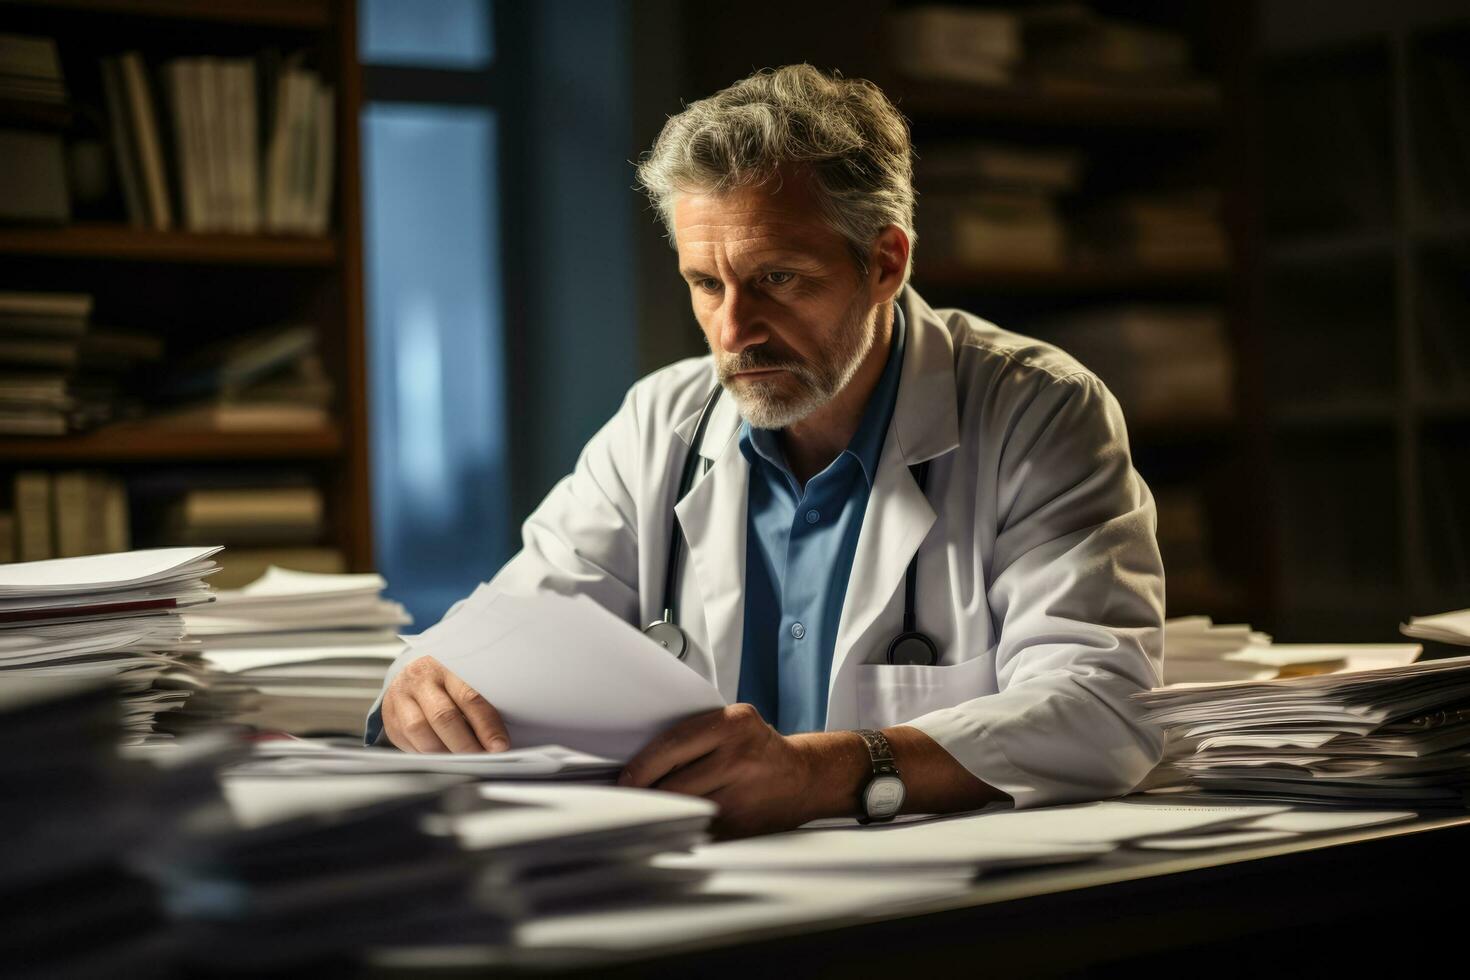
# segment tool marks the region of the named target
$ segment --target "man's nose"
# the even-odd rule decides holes
[[[722,319],[720,331],[721,348],[728,353],[738,354],[746,348],[766,341],[769,335],[756,299],[747,289],[727,288],[721,311]]]

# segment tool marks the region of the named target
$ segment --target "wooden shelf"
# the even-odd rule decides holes
[[[1214,130],[1222,119],[1221,100],[1212,90],[1188,89],[1174,93],[1152,89],[1139,91],[1100,89],[1052,91],[1024,88],[996,88],[952,82],[904,80],[895,83],[894,92],[899,109],[907,116],[918,119],[991,121],[1049,126],[1083,126],[1109,129],[1142,128]]]
[[[1313,403],[1285,404],[1278,406],[1274,414],[1276,424],[1283,429],[1311,431],[1326,430],[1388,429],[1393,425],[1397,416],[1395,402],[1391,396],[1364,396],[1356,399]]]
[[[976,267],[953,265],[927,265],[916,264],[914,279],[919,288],[967,289],[1014,293],[1053,292],[1117,292],[1141,290],[1218,289],[1226,284],[1229,271],[1226,267],[1191,267],[1165,268],[1115,265],[1075,266],[1051,269],[1023,265]]]
[[[332,267],[338,255],[336,239],[151,230],[118,224],[81,224],[56,228],[0,227],[0,254],[70,258],[96,258],[112,260],[224,265],[303,267]]]
[[[244,24],[271,27],[309,29],[324,29],[333,23],[330,0],[0,0],[2,6],[42,8],[160,18]]]
[[[1306,265],[1370,259],[1391,260],[1395,244],[1392,231],[1354,231],[1356,232],[1327,233],[1291,238],[1270,246],[1267,253],[1270,261],[1277,265]]]
[[[167,427],[145,421],[114,424],[86,433],[62,437],[0,437],[0,459],[18,463],[74,463],[85,466],[100,462],[139,461],[208,461],[294,459],[333,459],[340,455],[344,443],[336,428],[309,432],[216,432]]]

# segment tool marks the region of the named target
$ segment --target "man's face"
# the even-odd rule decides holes
[[[756,427],[776,429],[796,423],[825,404],[848,383],[872,347],[876,328],[876,307],[845,240],[825,223],[806,180],[787,177],[779,189],[741,188],[720,194],[682,193],[675,198],[674,217],[680,272],[690,288],[693,310],[713,354],[720,381],[736,400],[744,417]]]

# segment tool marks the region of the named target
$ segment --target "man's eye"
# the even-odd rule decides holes
[[[766,281],[773,285],[783,285],[789,283],[794,277],[793,273],[782,271],[774,271],[766,274]]]
[[[710,292],[717,291],[720,287],[720,283],[718,279],[711,278],[697,280],[696,285],[701,289]]]

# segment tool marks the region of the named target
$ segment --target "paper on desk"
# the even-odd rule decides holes
[[[567,842],[587,834],[675,827],[701,832],[717,814],[718,806],[705,799],[657,791],[594,786],[493,784],[475,787],[479,797],[493,805],[489,808],[453,814],[442,819],[464,848],[476,851],[522,845],[531,842]]]
[[[482,585],[456,612],[408,642],[413,654],[433,656],[494,704],[506,724],[513,746],[556,744],[625,762],[655,735],[684,718],[725,705],[717,689],[654,642],[589,599],[553,595],[511,596]]]
[[[661,866],[740,871],[887,871],[942,870],[974,874],[992,869],[1055,864],[1086,860],[1115,850],[1113,843],[1014,840],[992,837],[982,829],[983,816],[972,815],[893,826],[859,826],[804,829],[769,836],[709,844],[688,855],[669,855],[658,860]]]
[[[516,944],[521,947],[636,950],[771,927],[843,917],[887,914],[942,897],[962,893],[970,887],[971,874],[900,876],[882,873],[828,875],[811,873],[717,872],[687,897],[603,905],[584,911],[529,920],[516,926]]]
[[[209,559],[222,549],[216,547],[162,548],[0,565],[0,597],[35,597],[51,594],[90,594],[115,590],[138,589],[161,584],[191,581],[218,569]]]
[[[413,773],[443,773],[485,778],[510,779],[563,778],[594,775],[611,776],[620,768],[617,762],[553,745],[518,749],[500,753],[407,753],[389,748],[339,744],[328,741],[304,739],[281,739],[261,742],[254,746],[251,758],[236,768],[238,772],[290,775]]]
[[[1414,819],[1418,815],[1412,811],[1401,810],[1381,811],[1301,809],[1285,811],[1249,820],[1223,832],[1196,834],[1190,833],[1132,841],[1132,846],[1147,849],[1184,851],[1262,843],[1295,838],[1305,834],[1339,831],[1377,826]]]
[[[1254,830],[1236,830],[1214,834],[1144,839],[1132,842],[1130,846],[1147,850],[1191,851],[1272,842],[1297,838],[1298,834],[1288,831]]]

